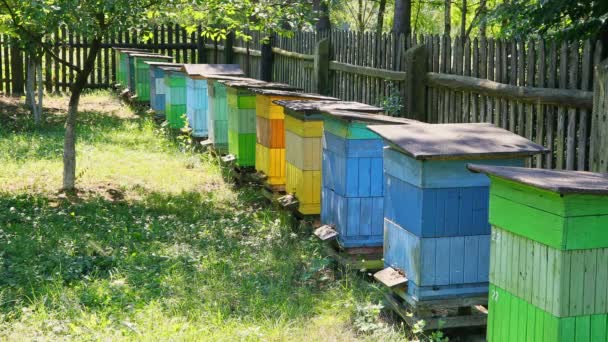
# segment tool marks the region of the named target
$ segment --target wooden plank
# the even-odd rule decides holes
[[[532,64],[531,70],[530,68],[526,69],[526,57],[525,45],[523,41],[517,39],[517,82],[513,82],[519,86],[526,86],[526,76],[530,76],[531,80],[534,78],[533,72],[534,68]],[[515,104],[516,106],[515,115],[517,119],[516,128],[516,132],[520,135],[525,136],[529,139],[533,139],[531,135],[527,135],[526,125],[527,121],[523,103],[519,102]],[[533,52],[534,49],[534,42],[531,42],[530,46]],[[530,121],[532,121],[532,114],[530,114]],[[526,71],[528,71],[528,75],[526,75]],[[533,73],[530,75],[530,70]],[[531,110],[531,106],[528,108]],[[528,55],[530,52],[528,50]]]
[[[577,110],[574,108],[569,108],[567,115],[566,151],[566,169],[571,170],[575,169],[576,154],[577,128]],[[574,41],[570,47],[570,54],[568,62],[568,88],[573,89],[578,89],[579,77],[579,45],[577,41]]]
[[[544,168],[554,168],[556,152],[555,132],[556,120],[556,107],[550,107],[547,111],[547,130],[546,128],[547,137],[546,141],[547,145],[553,152],[552,154],[548,154]],[[556,88],[558,66],[557,68],[558,63],[557,44],[553,41],[550,48],[549,67],[547,74],[548,79],[547,84],[549,88]]]
[[[330,70],[339,71],[356,75],[362,76],[383,78],[384,79],[394,81],[404,81],[406,76],[406,72],[395,71],[382,69],[378,69],[370,67],[356,65],[347,63],[343,63],[335,61],[330,61],[329,66]],[[356,97],[356,101],[364,102],[366,101],[361,101],[363,97],[361,96]]]
[[[509,42],[501,40],[500,49],[500,70],[501,68],[500,74],[501,78],[500,82],[507,84],[509,79],[508,68],[508,63],[509,61],[508,56],[508,52]],[[500,127],[508,129],[508,101],[504,98],[500,98],[500,102],[499,123]]]
[[[565,166],[565,156],[566,122],[566,107],[560,106],[557,111],[556,143],[555,146],[556,162],[555,169],[563,169]],[[568,46],[568,42],[563,42],[560,49],[559,63],[559,87],[562,89],[566,89],[568,84]]]
[[[536,137],[534,141],[541,145],[552,147],[545,139],[546,129],[545,121],[546,113],[546,106],[539,103],[536,107],[536,127],[535,131]],[[535,82],[531,83],[530,78],[528,81],[530,85],[533,84],[538,87],[545,87],[546,81],[546,61],[545,42],[542,38],[538,44],[538,74]],[[541,168],[546,157],[539,155],[534,158],[536,168]],[[533,60],[529,54],[530,60]],[[532,127],[531,122],[529,127]],[[533,53],[533,50],[529,51]]]
[[[509,71],[509,84],[514,85],[518,85],[518,66],[518,58],[517,41],[512,41],[508,44],[510,52],[508,59],[510,64]],[[509,101],[505,103],[507,110],[506,114],[507,123],[506,127],[512,132],[517,132],[517,116],[518,116],[516,104],[513,100],[509,100]]]
[[[454,70],[451,72],[457,75],[463,75],[463,69],[464,47],[462,37],[456,37],[454,40]],[[462,106],[463,92],[458,91],[452,93],[453,100],[454,102],[452,107],[453,109],[453,122],[464,122],[463,117]]]
[[[487,79],[490,80],[496,80],[495,65],[496,56],[495,43],[494,39],[489,39],[488,44],[489,49],[488,54],[488,67],[487,74],[488,72]],[[486,97],[487,111],[486,116],[487,114],[486,122],[491,123],[497,124],[496,117],[494,110],[494,106],[495,102],[493,98]]]
[[[473,47],[471,47],[471,41],[467,38],[465,45],[464,75],[465,76],[471,76],[472,72],[474,77],[477,77],[477,65],[475,62],[472,70],[471,62],[472,64],[471,57],[475,58],[477,53],[476,49],[477,47],[477,38],[473,43]],[[477,113],[476,98],[476,94],[472,93],[465,93],[463,108],[464,116],[463,114],[464,122],[477,122]],[[473,48],[473,51],[470,49]]]
[[[577,144],[577,149],[578,153],[577,157],[577,170],[583,171],[584,170],[588,170],[588,146],[587,141],[590,133],[589,128],[590,119],[589,110],[583,108],[580,112],[578,126],[579,128]],[[591,84],[592,67],[593,63],[591,49],[592,51],[592,45],[590,40],[586,40],[583,47],[581,68],[581,82],[580,89],[586,91],[590,90]]]
[[[473,75],[473,77],[478,77],[485,80],[488,76],[487,65],[488,61],[487,46],[487,41],[485,37],[481,37],[479,44],[479,61],[475,64],[479,64],[479,75]],[[479,110],[479,118],[478,122],[491,122],[487,115],[487,105],[486,96],[478,96]]]
[[[427,73],[427,84],[434,86],[439,86],[462,91],[472,91],[491,96],[516,100],[528,103],[537,103],[559,105],[564,106],[586,108],[592,108],[593,96],[592,92],[569,89],[555,89],[515,86],[472,77],[434,73]]]
[[[524,57],[524,49],[525,47],[522,41],[519,48],[520,54],[519,77],[519,85],[535,86],[535,63],[536,65],[535,44],[534,40],[528,43],[528,48],[526,56],[527,58],[526,62],[523,61]],[[532,104],[524,105],[520,103],[518,109],[519,113],[518,124],[519,128],[518,133],[533,141],[537,141],[534,136],[534,129],[535,125],[534,121],[535,115],[534,116],[535,106]],[[532,166],[533,163],[529,162],[528,166]],[[525,65],[525,71],[524,68],[524,63]]]

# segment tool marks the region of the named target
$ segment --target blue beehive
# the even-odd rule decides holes
[[[150,65],[149,75],[150,81],[150,108],[155,111],[156,115],[165,115],[165,89],[164,82],[165,70],[159,67],[162,66],[173,66],[178,67],[182,65],[176,63],[154,62],[148,62],[147,60],[146,64]]]
[[[490,234],[488,219],[489,181],[484,175],[470,173],[466,167],[467,163],[519,166],[524,166],[526,157],[547,151],[545,148],[517,135],[489,124],[454,124],[413,126],[371,126],[370,129],[384,138],[388,145],[384,150],[385,199],[384,214],[384,265],[402,271],[408,279],[407,294],[416,300],[421,300],[480,295],[487,294],[488,285]]]
[[[352,111],[330,110],[323,112],[324,120],[322,163],[322,177],[321,224],[332,226],[338,232],[338,242],[343,248],[362,247],[381,247],[383,242],[383,207],[384,203],[383,158],[383,142],[381,137],[367,128],[367,124],[406,124],[419,123],[415,121],[374,114],[368,114]]]
[[[186,87],[186,114],[189,124],[192,129],[192,136],[197,137],[204,137],[208,136],[208,122],[207,115],[209,102],[207,78],[215,75],[238,76],[243,74],[238,64],[184,64],[183,71],[187,74]]]

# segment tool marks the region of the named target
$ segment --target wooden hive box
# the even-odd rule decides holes
[[[176,63],[154,62],[144,62],[149,65],[150,98],[150,108],[157,114],[155,115],[164,116],[165,112],[165,88],[164,81],[165,71],[161,67],[173,66],[174,67],[180,67],[181,65]]]
[[[214,147],[219,153],[224,154],[228,153],[228,123],[227,86],[220,80],[248,80],[245,78],[240,77],[218,76],[208,77],[208,94],[209,98],[208,107],[208,128],[209,132],[208,136]]]
[[[208,77],[213,75],[238,76],[242,75],[243,73],[238,64],[185,64],[182,69],[187,74],[186,85],[186,113],[189,124],[192,130],[192,136],[199,138],[208,136],[208,108],[209,104],[208,89]]]
[[[149,102],[150,98],[150,66],[145,62],[172,62],[173,57],[157,55],[139,54],[132,55],[134,60],[135,72],[135,83],[134,100],[137,102]]]
[[[423,124],[416,121],[375,114],[367,114],[351,111],[329,110],[323,112],[324,120],[324,131],[322,143],[322,195],[321,224],[333,226],[338,233],[338,242],[343,248],[364,247],[381,247],[383,242],[383,210],[384,204],[383,157],[382,152],[384,143],[381,137],[366,127],[371,124]]]
[[[372,113],[380,113],[384,109],[355,102],[319,100],[308,101],[304,100],[278,100],[274,102],[283,107],[285,115],[285,180],[286,192],[295,196],[298,202],[298,211],[304,215],[319,215],[321,211],[321,170],[322,152],[323,118],[321,111],[336,109]]]
[[[116,73],[115,77],[117,85],[121,88],[124,89],[128,87],[128,57],[127,53],[130,52],[148,53],[152,53],[152,51],[140,49],[136,49],[124,48],[112,47],[115,53]]]
[[[135,62],[136,57],[157,57],[163,56],[157,53],[149,52],[143,53],[139,51],[134,51],[128,50],[130,51],[126,51],[126,87],[131,94],[136,94],[136,60]]]
[[[164,82],[165,86],[165,108],[166,120],[169,124],[169,127],[175,129],[182,129],[185,125],[186,101],[186,78],[185,73],[181,71],[181,68],[171,67],[162,67],[165,72]]]
[[[449,124],[414,126],[385,125],[381,126],[370,126],[371,130],[384,138],[388,146],[384,150],[385,201],[384,212],[384,252],[385,266],[403,271],[408,279],[407,294],[419,301],[460,297],[472,297],[487,294],[488,287],[490,230],[488,214],[489,181],[486,175],[470,173],[465,166],[470,162],[499,165],[524,166],[526,158],[549,150],[515,134],[489,124],[475,124]]]
[[[491,341],[524,340],[547,341],[608,341],[608,175],[586,172],[533,169],[479,165],[468,165],[471,170],[487,174],[491,179],[490,198],[490,221],[492,228],[490,274],[490,296],[487,339]]]
[[[285,177],[286,168],[285,161],[285,116],[283,107],[273,102],[279,100],[314,100],[337,101],[339,99],[315,94],[310,94],[284,90],[285,89],[298,89],[291,87],[292,88],[272,89],[254,89],[256,96],[256,119],[257,129],[256,152],[256,170],[262,173],[266,176],[266,182],[269,186],[276,187],[284,187],[286,182]]]
[[[251,89],[256,89],[264,87],[275,88],[292,88],[288,85],[272,83],[251,79],[245,80],[230,80],[222,81],[227,87],[228,130],[228,149],[230,154],[236,156],[236,165],[242,167],[254,167],[256,160],[256,96]]]

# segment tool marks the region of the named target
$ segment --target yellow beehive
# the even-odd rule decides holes
[[[285,118],[286,182],[286,192],[295,195],[299,203],[298,211],[305,215],[315,215],[320,214],[321,208],[322,164],[322,151],[323,119],[321,112],[328,109],[342,108],[375,113],[380,112],[381,108],[366,105],[358,103],[337,101],[277,101],[276,103],[284,107]]]
[[[291,91],[267,89],[256,89],[256,112],[258,128],[257,133],[257,142],[256,151],[260,151],[260,156],[256,158],[256,170],[265,174],[267,185],[282,187],[286,185],[286,161],[285,140],[286,136],[285,125],[285,114],[282,106],[276,104],[275,101],[288,100],[322,100],[331,101],[336,99],[313,94],[299,93]]]

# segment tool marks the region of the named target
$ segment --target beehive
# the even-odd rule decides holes
[[[608,175],[585,172],[565,171],[470,165],[471,170],[487,174],[491,179],[490,198],[490,221],[492,225],[489,310],[487,341],[608,341],[608,203]]]
[[[285,119],[285,182],[286,192],[295,196],[298,202],[298,211],[305,215],[318,215],[321,211],[321,174],[323,123],[323,117],[320,111],[333,109],[350,110],[359,112],[378,113],[382,112],[382,108],[376,107],[354,102],[319,100],[310,101],[300,100],[279,100],[275,103],[284,107]]]
[[[180,129],[185,126],[186,102],[186,78],[185,73],[181,71],[181,68],[171,67],[161,67],[165,72],[164,80],[165,90],[165,110],[166,120],[168,123],[170,128],[176,129]]]
[[[117,84],[124,89],[128,87],[128,52],[132,52],[147,53],[152,52],[148,50],[137,49],[123,48],[113,47],[115,55],[116,72],[115,76]]]
[[[245,81],[241,80],[237,81],[227,80],[222,82],[227,86],[226,93],[227,98],[228,130],[228,146],[229,154],[234,155],[236,159],[236,165],[242,167],[254,167],[256,160],[256,96],[251,89],[265,87],[283,87],[292,88],[287,85],[269,83],[250,79]]]
[[[208,119],[208,138],[212,143],[215,150],[222,154],[228,153],[228,122],[227,97],[226,86],[222,81],[250,81],[255,82],[258,80],[243,77],[212,75],[207,78],[208,84],[208,97],[209,95],[207,121]]]
[[[139,54],[135,54],[131,56],[134,58],[135,70],[135,94],[134,100],[138,102],[150,102],[150,66],[145,62],[170,62],[174,57],[155,55]]]
[[[383,214],[384,202],[383,159],[382,150],[384,145],[381,137],[366,127],[371,124],[421,124],[416,121],[375,114],[365,114],[349,111],[330,110],[323,112],[324,120],[324,132],[322,144],[323,151],[322,160],[322,192],[321,223],[333,226],[338,233],[338,243],[346,248],[361,247],[381,247],[383,242]]]
[[[162,55],[153,52],[149,52],[143,53],[139,51],[127,51],[126,54],[127,59],[126,62],[126,87],[131,94],[136,94],[136,75],[137,71],[136,66],[136,57],[146,57],[150,58],[157,57],[163,57]],[[173,58],[167,57],[171,59]]]
[[[545,148],[517,135],[489,124],[472,124],[410,125],[369,126],[371,130],[383,137],[388,146],[384,151],[385,203],[384,212],[384,254],[385,266],[403,271],[408,279],[407,294],[417,301],[485,295],[488,290],[490,231],[488,220],[488,206],[489,180],[484,175],[470,173],[465,166],[470,162],[498,165],[523,166],[527,157],[548,151]]]
[[[285,126],[285,116],[283,107],[273,102],[279,100],[315,100],[338,101],[338,99],[315,94],[300,93],[281,89],[265,89],[255,89],[256,97],[256,116],[257,128],[256,151],[256,159],[255,166],[257,171],[263,173],[266,177],[266,184],[273,186],[284,187],[286,182],[285,175],[286,175]]]
[[[181,64],[158,62],[146,62],[149,66],[150,98],[150,108],[157,114],[155,115],[164,116],[165,112],[165,90],[164,79],[165,71],[161,67],[173,66],[174,67],[181,67]]]
[[[186,112],[189,123],[192,130],[192,136],[197,137],[204,137],[208,136],[208,118],[207,120],[209,102],[208,89],[208,82],[207,78],[214,75],[230,75],[237,76],[243,74],[238,64],[185,64],[183,70],[187,75],[186,85],[187,91],[186,98]]]

